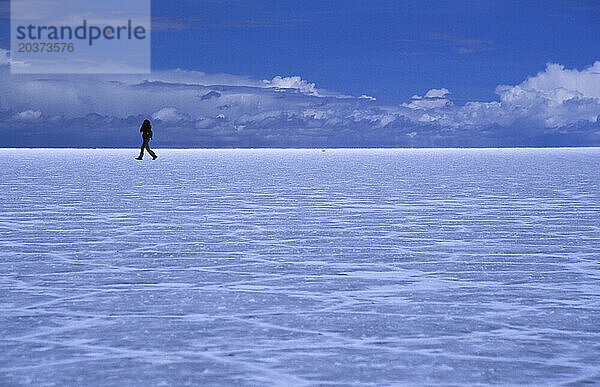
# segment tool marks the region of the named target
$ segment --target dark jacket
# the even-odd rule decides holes
[[[144,122],[141,127],[140,130],[141,133],[142,131],[142,135],[144,140],[149,139],[147,140],[152,139],[152,134],[151,125],[148,123]]]

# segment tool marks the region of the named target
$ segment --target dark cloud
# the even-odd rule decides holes
[[[218,92],[213,90],[201,96],[201,100],[208,100],[212,98],[219,98],[221,95],[222,94]]]

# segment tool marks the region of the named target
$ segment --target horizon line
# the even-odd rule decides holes
[[[220,150],[224,151],[243,150],[338,150],[487,150],[510,149],[534,149],[541,150],[564,149],[600,149],[600,146],[592,146],[514,146],[484,147],[235,147],[203,148],[199,147],[181,148],[153,148],[153,150],[168,151],[172,150],[183,151],[188,151],[192,150],[199,151],[207,150],[208,151]],[[5,150],[124,150],[139,151],[139,147],[132,148],[116,147],[0,147],[0,151]]]

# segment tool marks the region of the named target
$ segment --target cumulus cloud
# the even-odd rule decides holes
[[[501,85],[495,88],[500,100],[487,102],[471,101],[462,106],[455,106],[449,97],[450,93],[448,89],[431,89],[424,96],[414,95],[410,102],[401,104],[405,108],[427,111],[416,119],[421,122],[436,122],[445,127],[456,128],[497,125],[505,127],[522,126],[546,128],[557,128],[588,123],[596,123],[600,114],[600,61],[582,70],[568,69],[558,64],[548,64],[545,70],[517,85]]]
[[[309,95],[318,96],[319,94],[315,86],[315,83],[310,83],[305,80],[302,80],[300,76],[292,76],[286,77],[276,76],[271,80],[263,80],[263,83],[268,87],[282,89],[294,89],[298,91]]]
[[[165,107],[156,112],[152,114],[152,119],[159,120],[165,122],[175,122],[187,119],[187,115],[180,113],[176,108],[172,107]]]
[[[441,89],[430,89],[424,96],[414,95],[411,102],[407,103],[403,103],[402,106],[407,107],[411,109],[431,109],[440,108],[453,105],[449,99],[445,98],[449,93],[448,89],[443,88]]]
[[[155,120],[157,146],[287,146],[489,146],[512,145],[600,145],[600,61],[583,70],[569,69],[557,64],[550,64],[541,72],[516,85],[497,86],[498,99],[494,101],[473,101],[457,106],[452,100],[452,93],[447,88],[436,88],[396,105],[384,104],[367,95],[353,97],[320,89],[313,83],[296,76],[286,77],[279,76],[263,81],[240,76],[179,70],[161,71],[146,75],[11,75],[8,70],[9,58],[0,63],[0,146],[36,146],[27,141],[44,137],[19,135],[41,129],[60,132],[62,136],[54,136],[61,146],[96,146],[100,140],[88,133],[96,133],[85,129],[100,126],[114,131],[111,141],[118,137],[123,142],[109,146],[129,146],[135,141],[141,120],[148,118]],[[9,56],[0,51],[0,61]]]
[[[544,72],[539,73],[516,86],[499,86],[496,90],[500,97],[502,107],[509,110],[525,110],[532,118],[541,122],[548,127],[558,127],[567,125],[581,120],[591,122],[596,122],[600,113],[600,60],[582,71],[574,69],[570,70],[559,64],[548,64]]]
[[[442,89],[431,89],[426,93],[424,97],[427,98],[442,98],[449,94],[449,90],[445,88],[440,88]]]

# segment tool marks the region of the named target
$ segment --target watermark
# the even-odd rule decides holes
[[[150,73],[150,0],[43,0],[11,0],[11,73]]]

